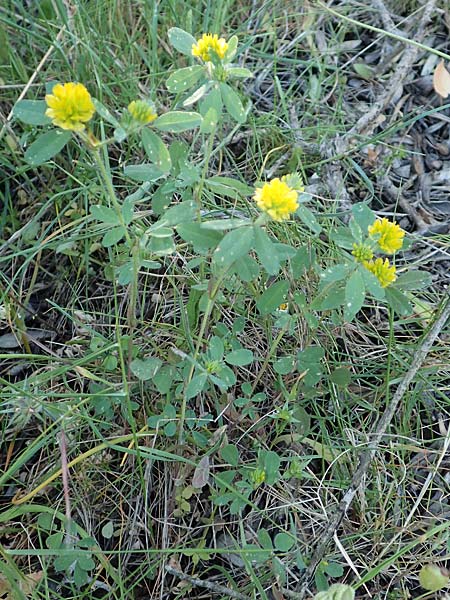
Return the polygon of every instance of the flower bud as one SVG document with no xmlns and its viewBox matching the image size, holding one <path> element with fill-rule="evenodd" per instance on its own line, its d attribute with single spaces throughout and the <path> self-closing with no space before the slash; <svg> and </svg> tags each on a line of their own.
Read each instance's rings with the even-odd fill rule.
<svg viewBox="0 0 450 600">
<path fill-rule="evenodd" d="M 419 579 L 421 587 L 432 592 L 440 590 L 448 585 L 450 581 L 449 572 L 445 569 L 433 564 L 427 564 L 422 567 L 419 575 Z"/>
</svg>

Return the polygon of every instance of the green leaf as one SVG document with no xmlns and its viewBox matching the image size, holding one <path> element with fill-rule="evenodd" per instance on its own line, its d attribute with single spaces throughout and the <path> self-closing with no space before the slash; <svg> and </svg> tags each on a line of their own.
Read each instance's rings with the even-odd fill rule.
<svg viewBox="0 0 450 600">
<path fill-rule="evenodd" d="M 188 107 L 192 105 L 202 98 L 206 93 L 209 87 L 209 82 L 200 86 L 189 95 L 183 102 L 183 107 Z M 203 120 L 202 122 L 201 128 L 203 125 Z"/>
<path fill-rule="evenodd" d="M 342 367 L 338 367 L 330 374 L 329 378 L 331 382 L 340 387 L 346 388 L 350 384 L 351 380 L 351 374 L 348 368 Z"/>
<path fill-rule="evenodd" d="M 203 134 L 209 134 L 213 132 L 216 127 L 218 123 L 218 116 L 214 108 L 210 108 L 207 112 L 203 117 L 203 121 L 200 127 L 200 132 Z"/>
<path fill-rule="evenodd" d="M 223 107 L 223 103 L 221 94 L 220 89 L 216 84 L 210 91 L 206 97 L 202 101 L 199 108 L 201 115 L 205 118 L 209 110 L 214 109 L 216 114 L 216 118 L 219 119 L 222 112 Z"/>
<path fill-rule="evenodd" d="M 303 350 L 298 352 L 298 359 L 302 364 L 303 366 L 308 365 L 314 365 L 318 363 L 324 358 L 325 352 L 323 348 L 319 346 L 312 345 L 308 347 Z"/>
<path fill-rule="evenodd" d="M 142 182 L 155 181 L 165 176 L 165 173 L 154 165 L 145 163 L 143 164 L 129 165 L 124 168 L 124 175 L 135 181 Z"/>
<path fill-rule="evenodd" d="M 115 274 L 119 285 L 127 285 L 133 280 L 134 276 L 134 265 L 132 260 L 126 262 L 115 270 Z"/>
<path fill-rule="evenodd" d="M 43 529 L 47 531 L 51 531 L 53 527 L 54 521 L 54 515 L 47 513 L 41 513 L 38 518 L 37 521 L 38 526 Z"/>
<path fill-rule="evenodd" d="M 46 125 L 51 123 L 51 119 L 44 114 L 48 107 L 45 101 L 37 100 L 21 100 L 16 103 L 13 109 L 13 114 L 16 119 L 18 119 L 24 123 L 31 125 Z"/>
<path fill-rule="evenodd" d="M 342 577 L 344 570 L 342 566 L 338 563 L 330 562 L 325 566 L 324 571 L 325 573 L 331 577 L 335 578 Z"/>
<path fill-rule="evenodd" d="M 264 292 L 257 301 L 256 305 L 261 314 L 265 315 L 270 313 L 277 309 L 286 299 L 289 288 L 289 281 L 278 281 L 268 288 Z"/>
<path fill-rule="evenodd" d="M 323 270 L 320 274 L 320 279 L 323 284 L 328 284 L 334 282 L 340 281 L 346 279 L 350 271 L 351 265 L 343 264 L 338 264 Z"/>
<path fill-rule="evenodd" d="M 25 152 L 25 159 L 31 166 L 38 166 L 46 162 L 63 149 L 63 148 L 72 137 L 72 132 L 70 131 L 56 129 L 48 132 L 38 137 Z"/>
<path fill-rule="evenodd" d="M 119 143 L 126 139 L 127 135 L 127 134 L 126 130 L 121 127 L 117 127 L 114 131 L 114 140 L 118 142 Z"/>
<path fill-rule="evenodd" d="M 237 448 L 234 444 L 229 444 L 221 448 L 220 451 L 221 458 L 232 466 L 238 466 L 239 462 L 239 452 Z"/>
<path fill-rule="evenodd" d="M 102 527 L 101 532 L 102 536 L 107 539 L 111 539 L 113 535 L 114 531 L 114 525 L 113 521 L 109 521 Z"/>
<path fill-rule="evenodd" d="M 431 285 L 432 281 L 432 277 L 428 272 L 416 270 L 411 270 L 399 276 L 395 283 L 395 288 L 402 290 L 412 290 L 423 289 L 427 288 Z"/>
<path fill-rule="evenodd" d="M 230 86 L 225 83 L 221 83 L 220 88 L 225 107 L 230 116 L 236 121 L 241 124 L 245 122 L 246 116 L 244 108 L 239 96 Z"/>
<path fill-rule="evenodd" d="M 329 600 L 326 590 L 330 589 L 329 588 L 328 580 L 321 569 L 317 569 L 314 576 L 315 583 L 317 588 L 319 592 L 314 598 L 314 600 Z M 333 596 L 330 597 L 333 598 Z"/>
<path fill-rule="evenodd" d="M 162 361 L 156 357 L 148 357 L 144 359 L 140 359 L 136 358 L 131 362 L 130 367 L 132 372 L 138 379 L 142 381 L 146 381 L 152 379 L 156 374 L 162 365 Z"/>
<path fill-rule="evenodd" d="M 257 534 L 258 540 L 262 548 L 268 550 L 273 550 L 273 547 L 272 540 L 266 528 L 261 528 L 257 530 Z"/>
<path fill-rule="evenodd" d="M 213 260 L 215 264 L 225 269 L 233 264 L 239 258 L 248 253 L 252 245 L 254 237 L 253 228 L 249 227 L 244 227 L 230 231 L 227 233 L 217 247 L 213 256 Z"/>
<path fill-rule="evenodd" d="M 372 68 L 364 63 L 360 62 L 354 62 L 353 64 L 353 68 L 354 70 L 361 78 L 369 80 L 376 76 L 376 73 L 373 68 Z"/>
<path fill-rule="evenodd" d="M 222 364 L 219 373 L 221 381 L 220 385 L 217 381 L 216 383 L 220 388 L 225 390 L 229 387 L 235 385 L 236 381 L 236 377 L 233 370 L 227 366 Z"/>
<path fill-rule="evenodd" d="M 258 276 L 260 271 L 259 267 L 257 263 L 253 258 L 248 255 L 244 255 L 233 264 L 232 270 L 242 281 L 247 282 L 254 281 Z"/>
<path fill-rule="evenodd" d="M 158 222 L 167 226 L 173 226 L 181 224 L 179 223 L 189 222 L 194 220 L 197 212 L 197 204 L 192 200 L 187 200 L 171 207 L 165 211 Z"/>
<path fill-rule="evenodd" d="M 172 237 L 173 233 L 172 228 L 165 226 L 165 222 L 159 222 L 158 222 L 151 226 L 146 232 L 151 236 L 157 238 L 168 238 Z"/>
<path fill-rule="evenodd" d="M 234 366 L 244 366 L 252 363 L 254 359 L 253 352 L 250 350 L 242 348 L 242 349 L 235 350 L 227 354 L 224 359 L 228 363 Z"/>
<path fill-rule="evenodd" d="M 188 157 L 190 149 L 186 143 L 183 141 L 176 140 L 171 143 L 169 147 L 169 151 L 173 165 L 180 168 L 188 163 Z M 175 174 L 178 175 L 178 170 Z"/>
<path fill-rule="evenodd" d="M 56 550 L 60 548 L 61 548 L 62 542 L 63 544 L 64 533 L 60 531 L 57 532 L 48 536 L 47 537 L 46 542 L 46 546 L 50 549 Z"/>
<path fill-rule="evenodd" d="M 306 371 L 306 374 L 303 379 L 306 386 L 313 387 L 319 383 L 323 374 L 323 368 L 321 361 L 324 356 L 324 350 L 319 346 L 309 346 L 304 350 L 297 352 L 297 369 L 300 373 Z"/>
<path fill-rule="evenodd" d="M 318 234 L 320 233 L 322 229 L 316 219 L 314 215 L 307 207 L 302 204 L 300 204 L 297 209 L 295 213 L 299 218 L 313 233 Z"/>
<path fill-rule="evenodd" d="M 234 78 L 252 78 L 255 76 L 254 75 L 250 70 L 246 68 L 236 67 L 231 67 L 226 69 L 227 74 L 231 77 Z"/>
<path fill-rule="evenodd" d="M 254 227 L 255 239 L 255 250 L 262 265 L 269 275 L 275 275 L 279 273 L 280 265 L 278 254 L 276 250 L 276 247 L 270 239 L 266 232 L 260 227 Z"/>
<path fill-rule="evenodd" d="M 273 367 L 275 372 L 281 375 L 285 375 L 290 373 L 294 370 L 295 364 L 295 358 L 291 356 L 285 356 L 280 358 L 274 363 Z"/>
<path fill-rule="evenodd" d="M 153 235 L 147 245 L 147 249 L 151 252 L 158 256 L 165 256 L 171 254 L 175 251 L 175 245 L 172 237 L 158 237 Z"/>
<path fill-rule="evenodd" d="M 211 360 L 216 361 L 221 361 L 223 357 L 224 353 L 224 344 L 222 340 L 219 336 L 212 336 L 209 341 L 208 353 Z"/>
<path fill-rule="evenodd" d="M 184 241 L 192 244 L 195 252 L 205 252 L 211 248 L 216 247 L 222 238 L 222 234 L 213 230 L 209 230 L 202 228 L 200 223 L 194 222 L 186 223 L 181 224 L 176 227 L 177 232 Z"/>
<path fill-rule="evenodd" d="M 219 194 L 230 197 L 234 199 L 238 198 L 240 196 L 248 196 L 253 192 L 253 188 L 238 180 L 230 177 L 218 176 L 212 176 L 205 181 L 206 185 L 213 191 Z"/>
<path fill-rule="evenodd" d="M 202 118 L 200 114 L 195 112 L 171 111 L 160 116 L 153 122 L 153 126 L 161 131 L 177 133 L 196 128 L 202 124 Z"/>
<path fill-rule="evenodd" d="M 134 213 L 134 202 L 132 198 L 129 197 L 124 200 L 121 210 L 123 220 L 126 225 L 129 225 L 133 219 Z"/>
<path fill-rule="evenodd" d="M 351 233 L 355 241 L 359 244 L 361 244 L 363 239 L 363 232 L 361 228 L 354 218 L 351 218 L 348 225 Z"/>
<path fill-rule="evenodd" d="M 295 255 L 291 258 L 290 263 L 292 268 L 292 272 L 294 279 L 298 279 L 304 275 L 306 270 L 310 269 L 312 264 L 315 262 L 315 252 L 313 248 L 306 246 L 299 247 Z"/>
<path fill-rule="evenodd" d="M 345 287 L 344 319 L 350 322 L 363 306 L 366 293 L 364 280 L 360 270 L 356 270 L 350 277 Z"/>
<path fill-rule="evenodd" d="M 95 567 L 95 562 L 90 555 L 82 554 L 81 553 L 77 559 L 77 563 L 78 567 L 84 571 L 88 571 L 94 569 Z"/>
<path fill-rule="evenodd" d="M 293 258 L 297 253 L 296 249 L 290 245 L 282 243 L 276 242 L 275 245 L 275 249 L 278 255 L 279 261 L 284 261 Z"/>
<path fill-rule="evenodd" d="M 92 205 L 90 208 L 91 215 L 96 219 L 101 222 L 107 224 L 115 225 L 119 225 L 120 221 L 116 213 L 113 209 L 99 205 Z"/>
<path fill-rule="evenodd" d="M 192 45 L 196 44 L 197 40 L 190 34 L 182 29 L 177 27 L 169 28 L 168 34 L 169 40 L 172 46 L 177 50 L 183 54 L 188 56 L 192 56 Z"/>
<path fill-rule="evenodd" d="M 68 555 L 57 556 L 54 561 L 53 565 L 56 572 L 60 572 L 64 571 L 70 567 L 73 563 L 74 561 L 74 557 L 72 554 Z"/>
<path fill-rule="evenodd" d="M 345 291 L 341 282 L 335 282 L 334 283 L 327 285 L 313 301 L 309 307 L 313 310 L 329 310 L 336 309 L 345 303 Z"/>
<path fill-rule="evenodd" d="M 105 233 L 102 240 L 102 244 L 105 248 L 110 247 L 117 243 L 122 239 L 125 234 L 125 229 L 121 226 L 117 227 L 114 227 Z"/>
<path fill-rule="evenodd" d="M 366 203 L 361 202 L 353 205 L 351 210 L 354 219 L 359 226 L 365 234 L 367 234 L 368 228 L 376 219 L 375 213 L 370 209 Z"/>
<path fill-rule="evenodd" d="M 159 136 L 151 130 L 147 128 L 143 128 L 141 135 L 141 138 L 144 149 L 148 157 L 159 171 L 166 173 L 170 172 L 172 165 L 169 151 L 167 147 Z"/>
<path fill-rule="evenodd" d="M 194 376 L 187 386 L 185 391 L 187 399 L 191 399 L 201 393 L 205 387 L 209 375 L 205 372 Z"/>
<path fill-rule="evenodd" d="M 381 286 L 376 276 L 367 269 L 363 267 L 360 267 L 360 270 L 363 276 L 367 292 L 369 292 L 375 299 L 381 300 L 385 298 L 385 290 Z"/>
<path fill-rule="evenodd" d="M 279 471 L 281 463 L 280 456 L 276 452 L 272 451 L 268 451 L 264 453 L 263 460 L 263 466 L 266 476 L 265 482 L 269 485 L 273 485 L 279 477 Z"/>
<path fill-rule="evenodd" d="M 200 78 L 205 72 L 204 66 L 199 65 L 195 65 L 176 70 L 168 77 L 166 84 L 167 89 L 172 93 L 178 93 L 183 92 L 193 87 Z"/>
<path fill-rule="evenodd" d="M 224 219 L 219 219 L 204 221 L 201 225 L 202 228 L 208 230 L 221 231 L 229 229 L 236 229 L 244 226 L 248 226 L 248 220 L 241 219 L 235 218 L 231 218 L 227 219 L 223 218 Z"/>
<path fill-rule="evenodd" d="M 235 35 L 228 40 L 228 47 L 225 54 L 223 61 L 226 62 L 224 63 L 229 62 L 233 59 L 236 54 L 238 43 L 238 37 Z"/>
<path fill-rule="evenodd" d="M 404 294 L 396 288 L 390 286 L 385 288 L 385 293 L 387 301 L 394 311 L 396 313 L 401 316 L 405 316 L 411 314 L 413 311 L 412 305 Z"/>
<path fill-rule="evenodd" d="M 345 249 L 351 250 L 353 249 L 354 239 L 347 227 L 338 227 L 330 232 L 329 238 L 337 245 Z"/>
<path fill-rule="evenodd" d="M 295 540 L 292 536 L 286 533 L 282 532 L 276 535 L 274 539 L 274 544 L 277 551 L 283 552 L 287 552 L 294 546 Z"/>
</svg>

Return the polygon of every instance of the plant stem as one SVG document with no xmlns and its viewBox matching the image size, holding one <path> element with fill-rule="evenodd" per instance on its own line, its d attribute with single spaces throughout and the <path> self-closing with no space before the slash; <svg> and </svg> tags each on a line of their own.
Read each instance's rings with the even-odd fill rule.
<svg viewBox="0 0 450 600">
<path fill-rule="evenodd" d="M 100 152 L 98 148 L 88 144 L 89 149 L 99 170 L 100 179 L 102 180 L 106 187 L 108 194 L 121 225 L 124 230 L 124 234 L 129 247 L 131 248 L 132 244 L 132 240 L 127 227 L 123 219 L 123 217 L 120 204 L 117 198 L 111 178 L 100 155 Z"/>
<path fill-rule="evenodd" d="M 264 373 L 265 373 L 271 359 L 288 328 L 288 325 L 285 325 L 280 331 L 275 339 L 272 344 L 269 351 L 266 356 L 264 362 L 259 371 L 257 377 L 256 377 L 252 386 L 251 394 L 252 396 L 256 388 Z"/>
<path fill-rule="evenodd" d="M 184 435 L 184 425 L 186 413 L 187 402 L 186 391 L 187 387 L 191 381 L 195 370 L 195 364 L 198 358 L 206 329 L 220 286 L 227 272 L 227 269 L 218 279 L 216 283 L 213 287 L 209 296 L 206 308 L 202 320 L 191 366 L 184 390 L 181 406 L 179 422 L 179 427 L 178 444 L 182 446 Z"/>
</svg>

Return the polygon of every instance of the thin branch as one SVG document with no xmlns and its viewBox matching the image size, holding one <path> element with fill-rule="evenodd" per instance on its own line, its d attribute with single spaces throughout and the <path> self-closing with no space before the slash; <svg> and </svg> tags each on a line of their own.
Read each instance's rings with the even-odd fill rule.
<svg viewBox="0 0 450 600">
<path fill-rule="evenodd" d="M 335 533 L 345 516 L 361 484 L 367 474 L 370 465 L 381 441 L 410 385 L 450 316 L 450 290 L 446 295 L 442 309 L 434 324 L 415 353 L 409 369 L 399 385 L 393 397 L 371 435 L 371 440 L 362 456 L 358 467 L 354 474 L 350 485 L 339 504 L 335 513 L 319 540 L 309 564 L 302 578 L 303 582 L 299 594 L 299 600 L 304 597 L 310 580 L 323 557 Z"/>
<path fill-rule="evenodd" d="M 410 45 L 404 51 L 402 58 L 390 79 L 388 84 L 385 89 L 369 111 L 362 116 L 355 125 L 346 135 L 347 144 L 349 144 L 354 136 L 361 134 L 373 124 L 376 123 L 377 118 L 383 111 L 390 102 L 409 73 L 418 53 L 418 47 Z M 429 0 L 424 8 L 417 32 L 415 37 L 417 42 L 421 42 L 424 37 L 427 24 L 430 20 L 435 7 L 436 0 Z"/>
<path fill-rule="evenodd" d="M 372 0 L 373 7 L 377 9 L 379 13 L 384 28 L 390 33 L 396 35 L 400 34 L 392 19 L 390 14 L 383 1 L 384 0 Z"/>
<path fill-rule="evenodd" d="M 249 597 L 227 587 L 213 582 L 193 577 L 178 570 L 167 564 L 164 569 L 170 574 L 184 581 L 188 581 L 192 585 L 196 587 L 201 587 L 217 593 L 218 594 L 224 595 L 237 600 L 250 600 Z"/>
<path fill-rule="evenodd" d="M 418 53 L 420 46 L 425 34 L 426 27 L 431 18 L 437 0 L 429 0 L 424 8 L 416 34 L 414 44 L 412 40 L 405 50 L 401 59 L 383 91 L 367 113 L 363 114 L 352 128 L 344 136 L 336 136 L 333 140 L 329 140 L 320 148 L 320 152 L 324 159 L 331 159 L 335 157 L 344 155 L 354 146 L 357 136 L 368 133 L 377 126 L 379 117 L 388 105 L 409 73 Z M 351 199 L 346 189 L 345 182 L 339 162 L 335 161 L 326 164 L 325 169 L 328 186 L 332 195 L 339 198 L 339 202 L 344 213 L 343 220 L 348 220 L 352 204 Z M 382 1 L 378 0 L 377 5 L 379 9 L 384 6 Z M 381 16 L 386 18 L 386 9 Z"/>
</svg>

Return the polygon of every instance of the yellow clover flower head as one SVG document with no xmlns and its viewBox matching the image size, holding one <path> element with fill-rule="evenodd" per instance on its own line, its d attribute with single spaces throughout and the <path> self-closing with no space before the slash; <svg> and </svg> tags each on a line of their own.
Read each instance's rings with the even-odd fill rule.
<svg viewBox="0 0 450 600">
<path fill-rule="evenodd" d="M 52 119 L 54 125 L 66 130 L 81 131 L 85 129 L 85 123 L 91 120 L 95 112 L 95 108 L 90 95 L 88 91 L 84 85 L 80 83 L 69 82 L 64 84 L 57 84 L 52 88 L 52 93 L 45 96 L 45 100 L 48 107 L 45 114 Z"/>
<path fill-rule="evenodd" d="M 158 117 L 152 104 L 144 100 L 133 100 L 128 106 L 128 111 L 134 120 L 139 124 L 144 125 L 152 122 Z"/>
<path fill-rule="evenodd" d="M 203 34 L 201 38 L 194 44 L 192 46 L 192 55 L 201 59 L 205 62 L 212 61 L 212 54 L 214 54 L 221 60 L 223 59 L 228 48 L 228 44 L 224 38 L 219 38 L 217 34 Z"/>
<path fill-rule="evenodd" d="M 285 181 L 275 178 L 261 187 L 255 189 L 254 199 L 258 207 L 269 215 L 274 221 L 280 221 L 288 219 L 290 214 L 295 212 L 298 207 L 298 194 L 296 190 L 291 188 Z"/>
<path fill-rule="evenodd" d="M 388 259 L 377 258 L 376 260 L 364 261 L 364 265 L 378 280 L 380 284 L 383 288 L 388 286 L 394 282 L 397 278 L 396 273 L 396 267 L 390 264 Z"/>
<path fill-rule="evenodd" d="M 405 233 L 396 222 L 391 222 L 385 218 L 381 219 L 377 219 L 368 229 L 369 235 L 376 240 L 381 250 L 388 254 L 393 254 L 398 250 L 402 248 Z"/>
<path fill-rule="evenodd" d="M 352 254 L 355 258 L 357 262 L 362 262 L 371 260 L 373 257 L 373 252 L 371 247 L 365 244 L 358 244 L 354 243 L 353 246 Z"/>
</svg>

